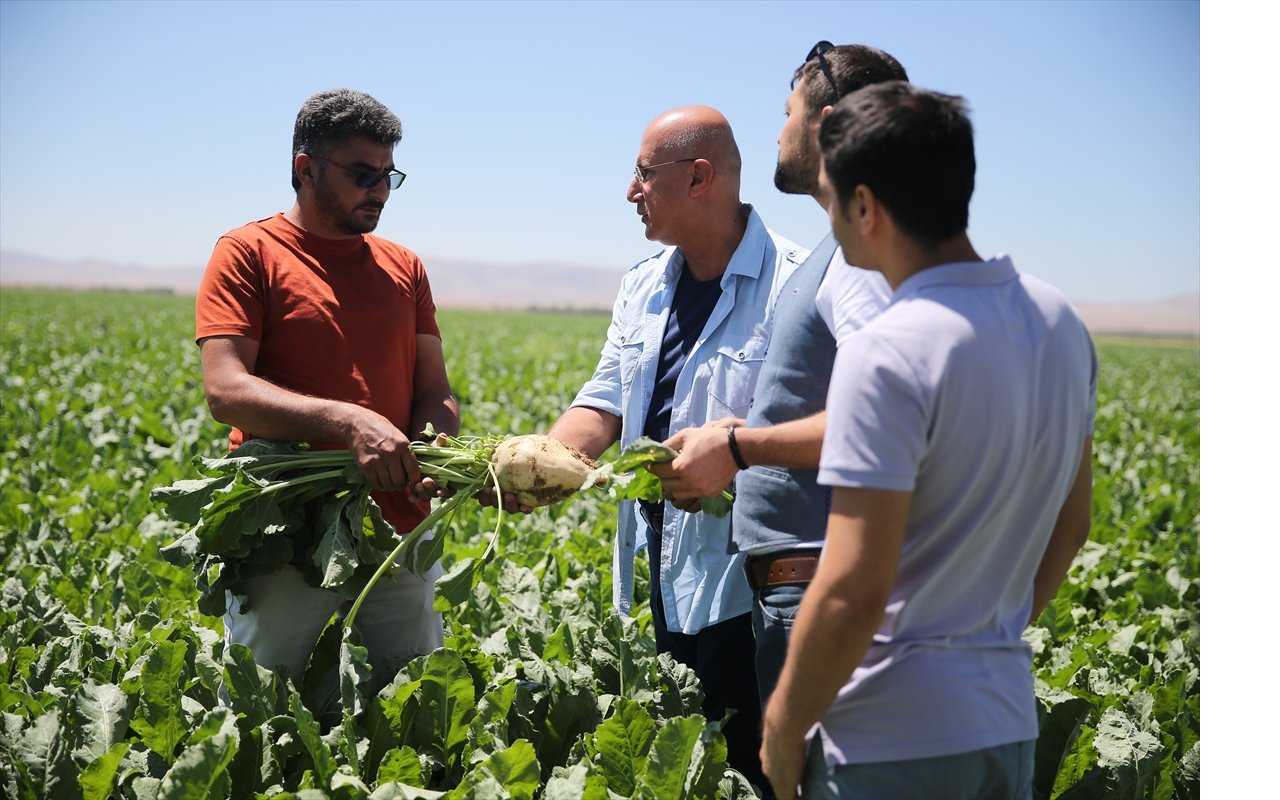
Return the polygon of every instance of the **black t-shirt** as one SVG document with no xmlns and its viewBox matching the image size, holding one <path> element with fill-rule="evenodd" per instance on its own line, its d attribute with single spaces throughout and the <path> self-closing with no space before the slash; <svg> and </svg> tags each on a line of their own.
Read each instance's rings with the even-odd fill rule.
<svg viewBox="0 0 1280 800">
<path fill-rule="evenodd" d="M 721 277 L 706 281 L 697 281 L 685 267 L 682 271 L 677 284 L 659 356 L 652 399 L 649 404 L 643 433 L 659 443 L 669 437 L 676 382 L 691 350 L 702 334 L 706 324 L 721 295 Z"/>
<path fill-rule="evenodd" d="M 692 348 L 702 334 L 707 322 L 721 295 L 721 277 L 706 281 L 697 281 L 687 268 L 683 268 L 675 291 L 660 351 L 654 385 L 654 392 L 649 404 L 643 434 L 660 443 L 669 437 L 676 382 Z M 663 504 L 643 502 L 643 507 L 652 524 L 659 526 Z M 651 546 L 657 547 L 657 535 L 652 529 L 649 533 Z M 657 556 L 651 556 L 653 566 L 656 570 Z"/>
</svg>

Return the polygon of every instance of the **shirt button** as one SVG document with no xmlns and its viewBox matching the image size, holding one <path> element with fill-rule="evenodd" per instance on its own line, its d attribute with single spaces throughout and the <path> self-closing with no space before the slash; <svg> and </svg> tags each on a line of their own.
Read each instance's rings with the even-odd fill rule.
<svg viewBox="0 0 1280 800">
<path fill-rule="evenodd" d="M 738 355 L 739 360 L 744 360 L 745 358 L 745 352 L 741 351 L 740 351 Z"/>
</svg>

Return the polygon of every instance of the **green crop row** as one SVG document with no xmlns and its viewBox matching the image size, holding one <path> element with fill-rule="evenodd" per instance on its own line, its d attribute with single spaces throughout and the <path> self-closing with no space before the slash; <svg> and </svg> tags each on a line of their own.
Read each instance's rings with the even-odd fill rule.
<svg viewBox="0 0 1280 800">
<path fill-rule="evenodd" d="M 470 598 L 445 610 L 446 648 L 411 663 L 380 693 L 369 692 L 358 655 L 298 685 L 255 665 L 244 650 L 222 646 L 220 619 L 199 615 L 191 573 L 168 565 L 157 552 L 182 532 L 147 499 L 151 488 L 191 476 L 190 459 L 224 452 L 226 428 L 212 421 L 203 402 L 191 298 L 115 293 L 66 293 L 6 290 L 0 293 L 0 555 L 6 575 L 0 590 L 0 795 L 17 798 L 322 797 L 746 797 L 752 792 L 725 763 L 723 736 L 697 713 L 701 692 L 691 672 L 654 651 L 648 613 L 621 619 L 608 608 L 615 507 L 597 492 L 522 518 L 506 530 L 498 557 L 485 567 Z M 1102 344 L 1096 448 L 1093 534 L 1061 593 L 1027 634 L 1035 653 L 1043 732 L 1037 750 L 1036 796 L 1074 798 L 1185 798 L 1199 795 L 1199 350 Z M 593 369 L 607 322 L 606 316 L 448 312 L 440 315 L 450 373 L 464 408 L 464 432 L 543 432 Z M 473 505 L 453 517 L 443 566 L 480 554 L 495 513 Z M 646 569 L 639 565 L 636 608 L 647 608 Z"/>
</svg>

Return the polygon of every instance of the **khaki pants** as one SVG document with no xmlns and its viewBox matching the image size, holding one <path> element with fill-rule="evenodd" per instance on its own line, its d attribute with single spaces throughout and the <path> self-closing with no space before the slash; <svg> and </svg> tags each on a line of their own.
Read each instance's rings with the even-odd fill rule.
<svg viewBox="0 0 1280 800">
<path fill-rule="evenodd" d="M 249 647 L 257 663 L 268 668 L 283 664 L 295 683 L 300 685 L 309 657 L 327 621 L 346 601 L 336 593 L 309 585 L 295 567 L 288 566 L 273 573 L 248 579 L 245 596 L 228 596 L 228 610 L 224 617 L 226 641 Z M 433 609 L 435 581 L 443 574 L 438 562 L 423 578 L 402 565 L 395 575 L 384 574 L 361 606 L 355 625 L 368 652 L 376 683 L 386 682 L 411 658 L 429 653 L 443 644 L 443 625 L 441 615 Z"/>
</svg>

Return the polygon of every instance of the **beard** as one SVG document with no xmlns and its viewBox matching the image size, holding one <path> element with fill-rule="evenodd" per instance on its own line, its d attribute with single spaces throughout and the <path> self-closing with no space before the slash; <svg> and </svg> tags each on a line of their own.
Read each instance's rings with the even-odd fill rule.
<svg viewBox="0 0 1280 800">
<path fill-rule="evenodd" d="M 350 209 L 346 208 L 328 182 L 325 175 L 321 174 L 321 179 L 316 182 L 315 199 L 318 211 L 332 222 L 336 228 L 349 235 L 359 235 L 372 232 L 379 222 L 380 215 L 371 215 L 357 213 L 364 209 L 382 210 L 382 203 L 372 200 L 365 201 Z"/>
<path fill-rule="evenodd" d="M 775 170 L 774 182 L 777 189 L 784 193 L 816 196 L 818 192 L 819 156 L 813 148 L 807 148 L 796 157 L 785 163 L 780 157 Z"/>
</svg>

